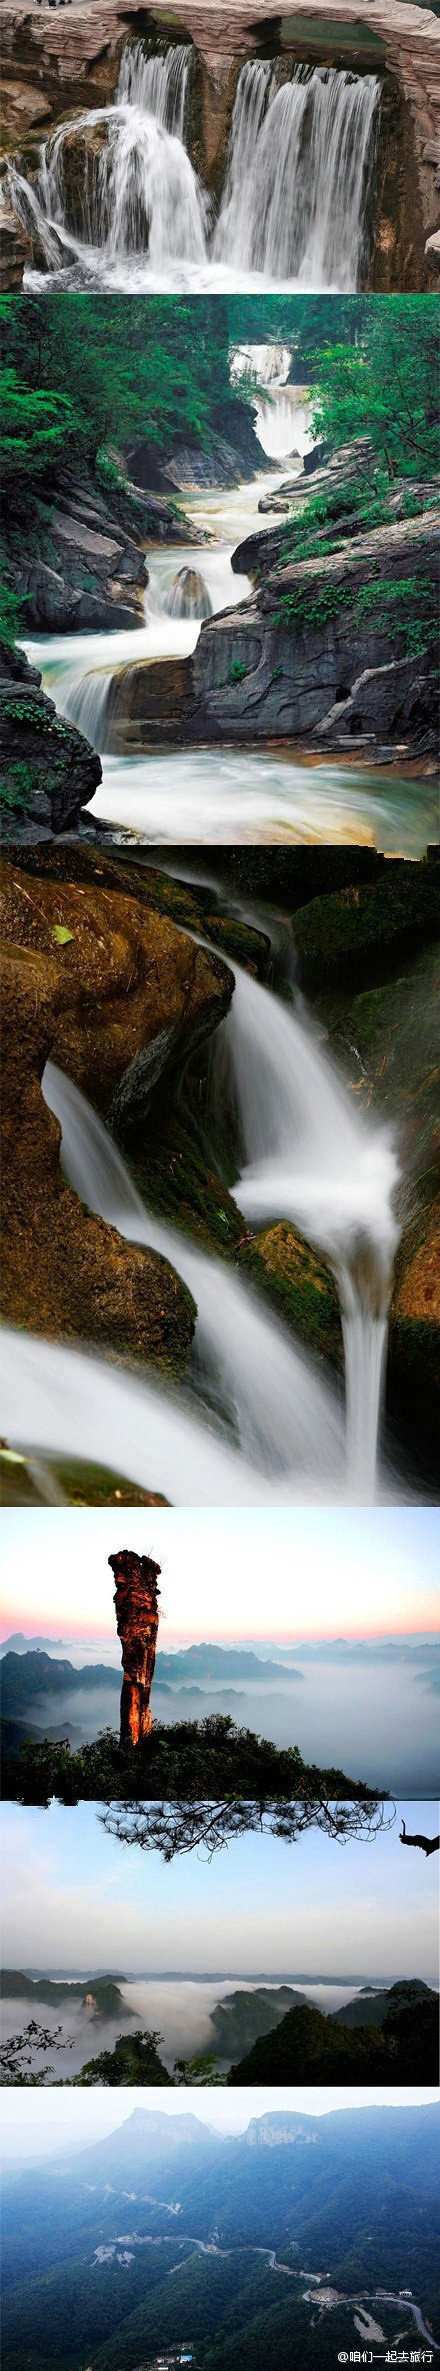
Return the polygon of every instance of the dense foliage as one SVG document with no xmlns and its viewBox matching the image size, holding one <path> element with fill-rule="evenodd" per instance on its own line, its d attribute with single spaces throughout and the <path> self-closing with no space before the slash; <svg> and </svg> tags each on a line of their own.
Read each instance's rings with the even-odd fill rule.
<svg viewBox="0 0 440 2371">
<path fill-rule="evenodd" d="M 314 424 L 316 435 L 334 450 L 361 435 L 367 435 L 391 481 L 398 475 L 427 477 L 438 469 L 439 404 L 438 399 L 439 321 L 437 301 L 429 297 L 399 297 L 368 300 L 358 342 L 327 343 L 313 358 L 312 372 L 315 391 Z"/>
<path fill-rule="evenodd" d="M 64 442 L 69 458 L 94 465 L 100 448 L 115 444 L 125 453 L 141 434 L 160 454 L 177 438 L 189 437 L 208 450 L 225 405 L 234 402 L 241 408 L 241 394 L 231 392 L 227 314 L 221 300 L 153 298 L 146 307 L 144 298 L 104 299 L 67 295 L 51 296 L 0 299 L 0 323 L 3 364 L 1 384 L 2 440 L 0 447 L 3 475 L 13 479 L 19 492 L 23 468 L 31 486 Z"/>
<path fill-rule="evenodd" d="M 47 1803 L 54 1794 L 67 1805 L 82 1799 L 110 1802 L 116 1798 L 127 1803 L 179 1799 L 195 1805 L 200 1801 L 249 1800 L 302 1801 L 317 1803 L 331 1799 L 376 1804 L 377 1798 L 363 1781 L 352 1782 L 340 1771 L 305 1764 L 297 1747 L 281 1749 L 247 1729 L 238 1729 L 230 1716 L 212 1715 L 200 1722 L 182 1721 L 170 1726 L 157 1722 L 142 1746 L 121 1748 L 117 1735 L 110 1728 L 72 1754 L 68 1741 L 38 1743 L 30 1739 L 19 1749 L 4 1756 L 4 1782 L 8 1797 L 26 1803 Z"/>
<path fill-rule="evenodd" d="M 347 2027 L 310 2005 L 292 2009 L 275 2029 L 257 2041 L 250 2052 L 232 2070 L 228 2080 L 231 2085 L 318 2083 L 331 2084 L 381 2083 L 390 2080 L 407 2084 L 437 2083 L 439 2074 L 438 1997 L 434 1992 L 429 1999 L 388 2017 L 381 2027 L 366 2024 L 353 2028 Z"/>
</svg>

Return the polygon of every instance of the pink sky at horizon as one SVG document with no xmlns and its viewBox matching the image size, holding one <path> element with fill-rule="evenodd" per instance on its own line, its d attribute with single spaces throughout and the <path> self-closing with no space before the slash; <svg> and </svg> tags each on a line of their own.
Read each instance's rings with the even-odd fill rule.
<svg viewBox="0 0 440 2371">
<path fill-rule="evenodd" d="M 109 1646 L 116 1639 L 109 1554 L 125 1546 L 153 1556 L 161 1567 L 161 1643 L 164 1648 L 198 1641 L 232 1643 L 254 1639 L 260 1646 L 271 1642 L 294 1649 L 307 1641 L 366 1640 L 434 1633 L 440 1628 L 439 1547 L 439 1510 L 405 1509 L 252 1510 L 66 1509 L 2 1510 L 3 1563 L 2 1639 L 15 1632 Z"/>
<path fill-rule="evenodd" d="M 334 1624 L 316 1630 L 309 1625 L 298 1625 L 290 1631 L 279 1626 L 275 1619 L 271 1630 L 254 1624 L 251 1631 L 244 1632 L 242 1628 L 220 1627 L 218 1619 L 207 1617 L 206 1625 L 196 1632 L 193 1624 L 187 1628 L 168 1623 L 163 1608 L 160 1617 L 159 1642 L 164 1649 L 206 1642 L 233 1646 L 244 1645 L 252 1638 L 260 1645 L 273 1643 L 291 1650 L 302 1644 L 332 1643 L 337 1639 L 372 1641 L 389 1638 L 405 1638 L 428 1635 L 440 1637 L 440 1624 L 428 1602 L 425 1620 L 422 1605 L 412 1623 L 408 1619 L 400 1626 L 393 1623 L 372 1625 L 345 1622 L 342 1630 Z M 29 1611 L 13 1606 L 9 1617 L 7 1609 L 3 1614 L 0 1629 L 0 1647 L 10 1636 L 20 1632 L 30 1638 L 37 1635 L 49 1639 L 55 1635 L 64 1641 L 83 1642 L 106 1647 L 117 1639 L 115 1620 L 110 1617 L 108 1623 L 99 1626 L 70 1618 L 66 1624 L 43 1611 L 37 1620 Z"/>
</svg>

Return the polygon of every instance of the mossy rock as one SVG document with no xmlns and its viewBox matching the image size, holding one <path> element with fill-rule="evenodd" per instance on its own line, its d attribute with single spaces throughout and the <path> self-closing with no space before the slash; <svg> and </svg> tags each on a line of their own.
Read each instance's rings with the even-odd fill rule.
<svg viewBox="0 0 440 2371">
<path fill-rule="evenodd" d="M 400 960 L 402 953 L 409 953 L 440 935 L 440 874 L 438 868 L 429 864 L 412 864 L 396 859 L 389 861 L 386 876 L 375 883 L 349 887 L 332 895 L 315 899 L 296 916 L 294 933 L 301 984 L 306 988 L 312 989 L 370 978 L 384 977 Z"/>
<path fill-rule="evenodd" d="M 343 1343 L 337 1291 L 333 1277 L 328 1267 L 288 1222 L 281 1222 L 253 1237 L 242 1253 L 243 1264 L 251 1273 L 256 1282 L 267 1291 L 274 1306 L 308 1350 L 322 1362 L 343 1370 Z"/>
<path fill-rule="evenodd" d="M 160 1111 L 148 1152 L 136 1153 L 130 1158 L 130 1169 L 139 1191 L 151 1209 L 166 1221 L 188 1233 L 202 1248 L 212 1252 L 234 1253 L 243 1234 L 243 1221 L 227 1188 L 207 1160 L 206 1146 L 196 1135 L 189 1121 L 180 1117 L 176 1111 Z"/>
<path fill-rule="evenodd" d="M 162 1497 L 147 1493 L 125 1477 L 97 1465 L 72 1458 L 65 1461 L 52 1459 L 47 1467 L 48 1485 L 53 1484 L 53 1502 L 64 1502 L 70 1506 L 117 1506 L 130 1508 L 134 1506 L 161 1506 L 167 1503 Z M 48 1498 L 42 1486 L 42 1469 L 45 1461 L 34 1458 L 30 1455 L 28 1459 L 2 1445 L 0 1449 L 0 1504 L 11 1507 L 20 1506 L 40 1506 L 47 1503 Z"/>
<path fill-rule="evenodd" d="M 20 867 L 22 871 L 43 878 L 79 885 L 95 884 L 135 898 L 138 904 L 169 918 L 182 928 L 194 931 L 211 941 L 228 956 L 259 977 L 265 975 L 270 961 L 270 936 L 224 914 L 212 902 L 213 893 L 204 883 L 188 885 L 150 863 L 137 859 L 121 848 L 116 855 L 84 845 L 73 848 L 50 844 L 20 848 Z"/>
<path fill-rule="evenodd" d="M 257 977 L 264 977 L 267 972 L 271 958 L 271 942 L 268 936 L 233 918 L 220 916 L 215 910 L 205 917 L 204 929 L 207 937 L 224 952 L 225 956 L 236 962 Z"/>
</svg>

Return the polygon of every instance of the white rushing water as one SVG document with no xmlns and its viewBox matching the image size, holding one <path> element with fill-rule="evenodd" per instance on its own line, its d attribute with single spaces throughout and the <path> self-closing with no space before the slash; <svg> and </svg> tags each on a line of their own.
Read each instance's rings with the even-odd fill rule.
<svg viewBox="0 0 440 2371">
<path fill-rule="evenodd" d="M 237 968 L 231 1011 L 218 1036 L 218 1097 L 223 1095 L 225 1055 L 232 1073 L 244 1162 L 234 1192 L 245 1217 L 257 1225 L 283 1216 L 300 1226 L 307 1238 L 325 1250 L 339 1280 L 347 1372 L 347 1439 L 337 1393 L 248 1284 L 222 1261 L 194 1249 L 189 1239 L 147 1211 L 107 1130 L 74 1085 L 49 1063 L 44 1076 L 44 1094 L 61 1125 L 63 1171 L 82 1200 L 129 1240 L 147 1244 L 170 1261 L 195 1297 L 197 1318 L 191 1377 L 191 1402 L 155 1383 L 123 1375 L 83 1354 L 10 1336 L 4 1372 L 7 1389 L 2 1424 L 10 1441 L 48 1453 L 75 1453 L 110 1465 L 177 1504 L 260 1503 L 333 1495 L 371 1501 L 376 1491 L 376 1457 L 388 1293 L 396 1231 L 391 1205 L 398 1167 L 389 1139 L 353 1112 L 346 1089 L 330 1065 L 308 1022 Z"/>
<path fill-rule="evenodd" d="M 125 46 L 114 103 L 64 123 L 42 147 L 38 172 L 32 181 L 15 166 L 9 171 L 13 202 L 34 239 L 37 269 L 26 274 L 29 282 L 42 279 L 79 286 L 206 291 L 220 289 L 271 288 L 353 290 L 359 285 L 364 250 L 367 199 L 374 165 L 380 86 L 376 76 L 333 67 L 296 65 L 287 80 L 285 63 L 251 59 L 240 70 L 234 105 L 224 187 L 218 214 L 195 172 L 186 146 L 191 50 L 183 44 L 148 58 L 139 40 Z"/>
<path fill-rule="evenodd" d="M 195 647 L 204 616 L 235 607 L 250 593 L 249 579 L 232 571 L 232 558 L 237 542 L 251 532 L 263 532 L 268 521 L 258 507 L 260 498 L 269 495 L 279 484 L 279 470 L 265 468 L 251 480 L 227 490 L 210 489 L 184 498 L 187 514 L 207 533 L 207 544 L 153 544 L 148 551 L 148 580 L 144 600 L 144 623 L 110 631 L 39 636 L 26 641 L 27 656 L 41 671 L 44 690 L 53 698 L 58 711 L 77 725 L 100 753 L 106 747 L 108 702 L 113 676 L 120 666 L 190 656 Z M 281 400 L 285 417 L 286 457 L 292 453 L 298 431 L 297 402 L 292 392 L 290 407 L 285 394 L 271 398 L 275 422 Z M 182 578 L 203 584 L 203 599 L 196 600 L 182 591 Z M 298 456 L 293 467 L 300 471 Z"/>
<path fill-rule="evenodd" d="M 257 1227 L 278 1219 L 290 1220 L 328 1257 L 338 1281 L 345 1351 L 347 1408 L 347 1457 L 355 1488 L 373 1495 L 392 1265 L 398 1234 L 392 1203 L 399 1172 L 389 1131 L 367 1125 L 320 1045 L 307 1016 L 287 1006 L 244 972 L 236 973 L 236 986 L 227 1027 L 228 1053 L 232 1065 L 245 1163 L 234 1194 L 244 1217 Z"/>
<path fill-rule="evenodd" d="M 116 838 L 128 831 L 150 844 L 173 845 L 272 842 L 366 844 L 388 853 L 422 858 L 428 843 L 439 840 L 438 794 L 427 781 L 398 779 L 394 774 L 322 761 L 317 766 L 291 759 L 287 751 L 210 746 L 209 750 L 152 750 L 132 757 L 103 755 L 102 780 L 87 812 L 107 822 Z M 88 734 L 96 746 L 103 728 L 98 714 L 96 731 Z M 82 727 L 87 732 L 84 705 Z"/>
</svg>

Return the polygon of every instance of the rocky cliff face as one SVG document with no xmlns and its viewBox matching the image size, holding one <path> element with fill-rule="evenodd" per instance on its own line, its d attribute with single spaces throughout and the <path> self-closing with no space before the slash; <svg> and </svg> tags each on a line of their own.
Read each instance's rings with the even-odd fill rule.
<svg viewBox="0 0 440 2371">
<path fill-rule="evenodd" d="M 188 540 L 188 525 L 169 501 L 121 479 L 106 491 L 94 480 L 70 480 L 45 487 L 36 507 L 30 550 L 23 532 L 19 559 L 15 539 L 9 551 L 7 520 L 3 521 L 9 574 L 18 601 L 25 603 L 26 632 L 128 629 L 143 622 L 145 587 L 149 579 L 145 545 L 151 539 L 177 542 Z"/>
<path fill-rule="evenodd" d="M 155 1664 L 156 1644 L 159 1620 L 158 1589 L 157 1584 L 161 1568 L 150 1558 L 128 1551 L 120 1551 L 108 1559 L 116 1584 L 114 1601 L 118 1634 L 121 1642 L 124 1677 L 121 1696 L 121 1717 L 120 1742 L 122 1750 L 128 1745 L 138 1746 L 150 1733 L 152 1725 L 150 1697 Z"/>
<path fill-rule="evenodd" d="M 368 533 L 342 532 L 338 549 L 303 561 L 282 560 L 285 524 L 240 546 L 233 559 L 238 570 L 259 566 L 258 588 L 238 609 L 219 613 L 204 624 L 192 659 L 179 663 L 179 703 L 176 707 L 175 664 L 121 669 L 113 687 L 110 715 L 110 747 L 141 745 L 148 737 L 154 742 L 174 726 L 173 739 L 242 742 L 290 739 L 300 747 L 391 755 L 397 743 L 401 754 L 433 747 L 435 716 L 432 689 L 436 639 L 434 588 L 438 580 L 440 501 L 412 520 L 399 518 L 391 508 L 389 521 Z M 420 625 L 415 648 L 406 647 L 409 604 Z"/>
<path fill-rule="evenodd" d="M 405 587 L 417 578 L 437 581 L 440 506 L 419 519 L 383 526 L 344 544 L 341 550 L 319 557 L 319 579 L 315 559 L 281 565 L 264 577 L 254 600 L 238 613 L 235 641 L 224 617 L 212 621 L 209 633 L 204 628 L 194 659 L 194 683 L 210 720 L 215 712 L 217 725 L 228 737 L 233 716 L 241 739 L 241 718 L 246 707 L 247 731 L 260 733 L 262 717 L 267 735 L 313 736 L 319 745 L 347 746 L 417 737 L 417 718 L 421 725 L 428 703 L 432 627 L 426 648 L 401 659 L 396 657 L 396 606 L 391 631 L 386 618 L 383 583 Z M 370 598 L 376 581 L 377 603 Z M 368 587 L 368 607 L 362 597 Z"/>
<path fill-rule="evenodd" d="M 101 778 L 101 763 L 78 729 L 56 714 L 54 703 L 41 691 L 41 677 L 20 651 L 0 642 L 0 751 L 2 834 L 4 841 L 28 838 L 33 841 L 76 830 Z"/>
</svg>

